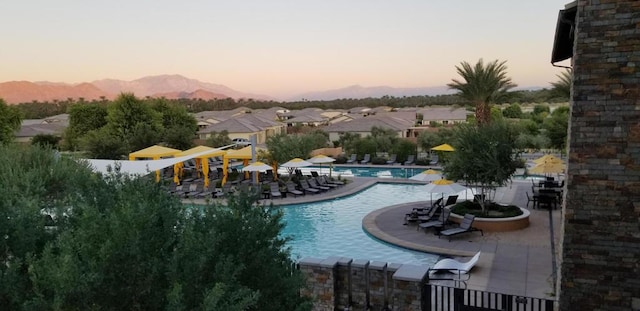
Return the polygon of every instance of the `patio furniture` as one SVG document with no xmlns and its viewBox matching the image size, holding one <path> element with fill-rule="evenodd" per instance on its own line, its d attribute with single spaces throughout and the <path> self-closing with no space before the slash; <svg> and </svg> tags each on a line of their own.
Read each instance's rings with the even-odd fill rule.
<svg viewBox="0 0 640 311">
<path fill-rule="evenodd" d="M 357 158 L 357 154 L 352 154 L 348 160 L 346 162 L 347 164 L 351 164 L 355 163 Z"/>
<path fill-rule="evenodd" d="M 310 187 L 309 183 L 305 180 L 303 179 L 299 181 L 301 187 L 304 191 L 306 193 L 316 194 L 320 192 L 320 190 L 315 188 Z"/>
<path fill-rule="evenodd" d="M 445 230 L 441 231 L 439 237 L 443 236 L 447 236 L 450 242 L 452 236 L 465 233 L 469 233 L 475 231 L 480 231 L 483 237 L 483 230 L 479 229 L 473 227 L 473 223 L 475 218 L 475 216 L 471 214 L 466 214 L 461 222 L 459 227 Z"/>
<path fill-rule="evenodd" d="M 391 154 L 389 160 L 386 161 L 387 166 L 388 165 L 392 165 L 398 163 L 396 162 L 397 156 L 396 154 Z"/>
<path fill-rule="evenodd" d="M 296 189 L 295 184 L 292 182 L 290 181 L 286 183 L 287 193 L 293 194 L 295 196 L 293 197 L 297 197 L 299 195 L 304 195 L 304 192 L 301 191 Z"/>
<path fill-rule="evenodd" d="M 434 266 L 429 269 L 429 272 L 446 271 L 453 273 L 467 274 L 475 266 L 479 259 L 481 253 L 479 250 L 470 260 L 466 262 L 462 262 L 454 259 L 448 258 L 443 259 L 435 263 Z"/>
<path fill-rule="evenodd" d="M 538 195 L 537 195 L 534 193 L 530 196 L 527 190 L 526 194 L 527 198 L 527 209 L 528 207 L 530 202 L 533 202 L 533 209 L 536 209 L 538 202 Z"/>
<path fill-rule="evenodd" d="M 407 159 L 404 163 L 404 165 L 411 165 L 415 163 L 415 155 L 408 155 Z"/>
<path fill-rule="evenodd" d="M 310 178 L 306 180 L 312 189 L 313 188 L 318 189 L 321 191 L 327 191 L 331 189 L 330 187 L 324 186 L 319 185 L 314 178 Z"/>
<path fill-rule="evenodd" d="M 363 160 L 360 161 L 360 164 L 369 164 L 370 162 L 371 157 L 370 154 L 365 154 Z"/>
<path fill-rule="evenodd" d="M 280 192 L 279 185 L 277 182 L 271 182 L 270 184 L 269 182 L 270 192 L 270 198 L 272 199 L 276 197 L 278 197 L 282 198 L 282 193 Z"/>
<path fill-rule="evenodd" d="M 322 186 L 332 188 L 336 188 L 340 186 L 336 184 L 334 184 L 328 183 L 324 177 L 325 176 L 319 176 L 315 178 L 315 179 L 318 184 Z"/>
<path fill-rule="evenodd" d="M 437 230 L 436 234 L 439 235 L 443 228 L 445 227 L 449 220 L 448 219 L 450 215 L 450 210 L 445 208 L 438 218 L 437 220 L 432 220 L 418 224 L 417 230 L 424 229 L 426 233 L 426 229 L 431 228 L 435 228 L 440 230 Z"/>
</svg>

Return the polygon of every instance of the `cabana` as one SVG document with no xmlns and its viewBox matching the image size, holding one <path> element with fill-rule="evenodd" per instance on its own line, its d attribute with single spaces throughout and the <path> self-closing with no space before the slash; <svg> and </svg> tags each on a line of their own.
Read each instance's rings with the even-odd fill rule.
<svg viewBox="0 0 640 311">
<path fill-rule="evenodd" d="M 229 160 L 232 159 L 243 160 L 243 165 L 246 166 L 248 165 L 253 156 L 252 151 L 253 146 L 248 146 L 241 149 L 227 151 L 223 159 L 223 173 L 222 186 L 227 182 L 228 176 Z M 256 154 L 261 148 L 255 147 Z M 274 172 L 278 171 L 276 166 L 276 168 L 274 168 Z M 245 173 L 248 174 L 248 172 Z"/>
<path fill-rule="evenodd" d="M 129 160 L 134 161 L 140 158 L 150 158 L 154 160 L 158 160 L 165 157 L 172 157 L 183 151 L 176 149 L 155 145 L 153 146 L 149 147 L 129 154 Z M 160 181 L 160 172 L 156 170 L 156 181 Z"/>
<path fill-rule="evenodd" d="M 227 151 L 215 148 L 204 146 L 198 146 L 193 148 L 183 151 L 175 155 L 177 157 L 181 157 L 188 156 L 196 154 L 201 154 L 200 156 L 194 157 L 196 161 L 196 167 L 202 169 L 204 181 L 204 187 L 208 187 L 209 183 L 209 177 L 208 179 L 209 169 L 209 163 L 208 159 L 211 158 L 225 155 Z M 174 164 L 174 181 L 177 185 L 180 181 L 180 173 L 183 166 L 183 162 Z M 203 154 L 201 153 L 206 152 Z"/>
</svg>

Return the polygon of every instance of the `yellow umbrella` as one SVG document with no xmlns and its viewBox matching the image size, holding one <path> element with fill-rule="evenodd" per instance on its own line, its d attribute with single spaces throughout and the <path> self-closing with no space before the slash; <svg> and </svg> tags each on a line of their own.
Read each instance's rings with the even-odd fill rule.
<svg viewBox="0 0 640 311">
<path fill-rule="evenodd" d="M 563 163 L 563 160 L 552 155 L 545 155 L 541 157 L 533 160 L 531 161 L 537 164 L 542 164 L 546 162 L 549 163 Z"/>
<path fill-rule="evenodd" d="M 441 172 L 431 169 L 422 172 L 409 178 L 409 179 L 413 180 L 424 181 L 433 181 L 438 180 L 442 178 L 441 173 Z"/>
<path fill-rule="evenodd" d="M 545 162 L 540 164 L 539 164 L 529 170 L 529 173 L 540 174 L 544 174 L 563 173 L 566 166 L 562 163 L 556 162 Z"/>
<path fill-rule="evenodd" d="M 431 150 L 436 151 L 442 151 L 451 152 L 455 150 L 453 147 L 448 144 L 444 144 L 431 148 Z"/>
</svg>

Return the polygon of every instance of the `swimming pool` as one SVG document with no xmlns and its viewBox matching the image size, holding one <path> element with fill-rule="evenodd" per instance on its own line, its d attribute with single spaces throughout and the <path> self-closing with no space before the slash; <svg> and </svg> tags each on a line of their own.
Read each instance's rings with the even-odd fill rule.
<svg viewBox="0 0 640 311">
<path fill-rule="evenodd" d="M 383 167 L 355 166 L 334 166 L 331 171 L 332 176 L 355 177 L 369 177 L 392 178 L 408 178 L 418 174 L 425 170 L 425 168 L 408 167 L 393 167 L 389 166 Z M 312 166 L 299 168 L 304 175 L 310 175 L 310 171 L 316 171 L 324 175 L 329 175 L 329 165 L 324 165 L 322 166 Z M 285 167 L 278 169 L 278 174 L 289 174 Z"/>
<path fill-rule="evenodd" d="M 365 215 L 374 210 L 396 204 L 425 200 L 429 197 L 424 191 L 424 185 L 390 184 L 379 183 L 354 195 L 333 200 L 302 204 L 283 206 L 285 226 L 282 234 L 293 238 L 288 244 L 292 249 L 292 254 L 294 261 L 306 257 L 324 258 L 334 256 L 408 264 L 417 264 L 432 265 L 438 259 L 438 255 L 424 253 L 393 246 L 369 236 L 362 228 L 362 220 Z"/>
</svg>

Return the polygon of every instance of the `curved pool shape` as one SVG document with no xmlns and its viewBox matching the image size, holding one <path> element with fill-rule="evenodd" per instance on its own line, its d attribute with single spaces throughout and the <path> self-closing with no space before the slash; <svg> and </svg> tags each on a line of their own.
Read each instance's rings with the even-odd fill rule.
<svg viewBox="0 0 640 311">
<path fill-rule="evenodd" d="M 349 166 L 342 165 L 338 166 L 331 167 L 331 174 L 335 177 L 339 176 L 350 177 L 368 177 L 391 178 L 408 178 L 423 172 L 426 168 L 406 167 L 400 167 L 384 166 L 380 167 L 362 166 Z M 323 165 L 321 166 L 313 166 L 298 168 L 306 175 L 310 175 L 312 170 L 324 175 L 329 175 L 330 171 L 329 165 Z M 287 168 L 278 168 L 278 174 L 288 174 Z"/>
<path fill-rule="evenodd" d="M 310 203 L 283 206 L 286 225 L 283 234 L 292 238 L 288 245 L 292 248 L 292 254 L 294 261 L 306 257 L 326 258 L 332 256 L 340 256 L 355 259 L 362 259 L 405 264 L 417 264 L 432 265 L 438 260 L 438 255 L 419 252 L 397 247 L 378 240 L 368 235 L 362 228 L 362 220 L 365 215 L 374 210 L 392 205 L 410 202 L 429 200 L 429 194 L 424 191 L 424 185 L 390 184 L 383 184 L 379 183 L 354 195 L 333 200 Z M 398 222 L 404 221 L 398 218 Z"/>
</svg>

